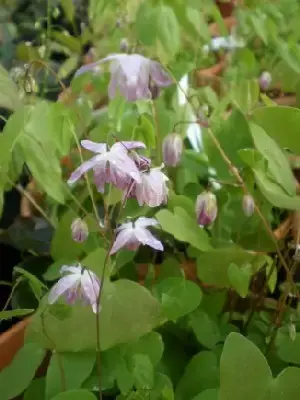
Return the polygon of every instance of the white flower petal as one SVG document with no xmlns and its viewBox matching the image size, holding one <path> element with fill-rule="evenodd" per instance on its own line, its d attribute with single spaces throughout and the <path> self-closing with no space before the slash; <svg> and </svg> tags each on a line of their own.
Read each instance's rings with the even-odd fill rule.
<svg viewBox="0 0 300 400">
<path fill-rule="evenodd" d="M 75 183 L 78 179 L 79 181 L 80 177 L 91 169 L 95 167 L 101 160 L 101 155 L 97 155 L 93 157 L 90 160 L 86 161 L 82 164 L 73 172 L 68 180 L 68 184 L 70 184 Z"/>
<path fill-rule="evenodd" d="M 150 226 L 155 226 L 159 224 L 159 222 L 155 219 L 153 218 L 141 217 L 137 219 L 134 224 L 136 228 L 144 228 Z"/>
<path fill-rule="evenodd" d="M 63 277 L 53 286 L 49 293 L 48 298 L 48 302 L 49 304 L 53 304 L 60 296 L 72 288 L 76 287 L 79 283 L 80 281 L 80 277 L 76 274 L 71 274 Z"/>
<path fill-rule="evenodd" d="M 126 245 L 127 243 L 132 241 L 132 239 L 135 239 L 134 229 L 122 229 L 118 234 L 112 248 L 110 252 L 110 254 L 114 254 L 115 253 Z"/>
<path fill-rule="evenodd" d="M 82 147 L 95 153 L 104 153 L 107 151 L 107 147 L 106 143 L 98 143 L 88 140 L 82 140 L 81 143 Z"/>
<path fill-rule="evenodd" d="M 146 229 L 140 228 L 135 228 L 135 229 L 134 233 L 138 241 L 144 245 L 150 246 L 151 247 L 157 250 L 163 251 L 163 246 L 161 242 L 153 236 L 151 232 Z"/>
</svg>

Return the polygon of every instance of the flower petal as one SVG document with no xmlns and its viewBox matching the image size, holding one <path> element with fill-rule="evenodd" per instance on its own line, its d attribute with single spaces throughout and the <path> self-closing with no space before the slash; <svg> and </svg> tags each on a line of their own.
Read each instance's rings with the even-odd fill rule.
<svg viewBox="0 0 300 400">
<path fill-rule="evenodd" d="M 74 274 L 78 274 L 80 277 L 82 269 L 82 268 L 80 264 L 76 265 L 77 266 L 73 265 L 71 266 L 67 265 L 63 265 L 60 270 L 60 274 L 62 274 L 68 272 Z"/>
<path fill-rule="evenodd" d="M 91 160 L 86 161 L 82 164 L 73 172 L 68 180 L 68 184 L 71 184 L 75 182 L 84 174 L 91 169 L 96 166 L 99 161 L 99 157 L 102 157 L 98 155 L 95 156 L 90 159 Z"/>
<path fill-rule="evenodd" d="M 155 219 L 153 218 L 141 217 L 137 219 L 134 224 L 136 228 L 144 228 L 150 226 L 154 226 L 159 225 L 159 222 Z"/>
<path fill-rule="evenodd" d="M 107 147 L 106 143 L 98 143 L 88 140 L 82 140 L 81 142 L 81 146 L 88 150 L 89 150 L 95 153 L 103 153 L 107 151 Z"/>
<path fill-rule="evenodd" d="M 156 84 L 161 87 L 166 87 L 172 84 L 173 82 L 171 78 L 161 65 L 160 63 L 153 61 L 151 61 L 150 68 L 150 73 L 151 77 Z"/>
<path fill-rule="evenodd" d="M 163 251 L 163 247 L 162 243 L 151 234 L 147 229 L 143 228 L 135 228 L 135 229 L 134 233 L 139 242 L 143 244 L 143 245 L 147 245 L 157 250 Z"/>
<path fill-rule="evenodd" d="M 74 274 L 70 274 L 61 278 L 52 288 L 48 296 L 48 302 L 49 304 L 53 304 L 59 297 L 67 291 L 74 287 L 78 285 L 80 281 L 80 277 L 78 275 Z"/>
<path fill-rule="evenodd" d="M 116 143 L 112 146 L 112 150 L 117 150 L 122 149 L 126 150 L 130 150 L 138 148 L 146 148 L 146 146 L 143 142 L 137 141 L 121 141 Z"/>
<path fill-rule="evenodd" d="M 127 243 L 132 241 L 133 238 L 135 241 L 134 229 L 123 229 L 118 234 L 110 252 L 111 255 L 115 253 L 126 245 Z"/>
<path fill-rule="evenodd" d="M 105 62 L 110 61 L 115 59 L 119 59 L 123 58 L 120 56 L 127 56 L 123 54 L 110 54 L 110 55 L 102 59 L 90 64 L 85 65 L 78 69 L 75 74 L 75 77 L 80 75 L 91 70 L 92 70 L 99 65 Z"/>
<path fill-rule="evenodd" d="M 97 303 L 100 290 L 100 282 L 98 278 L 92 271 L 86 270 L 85 270 L 82 276 L 81 281 L 82 289 L 81 287 L 82 296 L 92 307 L 95 314 L 97 311 Z"/>
</svg>

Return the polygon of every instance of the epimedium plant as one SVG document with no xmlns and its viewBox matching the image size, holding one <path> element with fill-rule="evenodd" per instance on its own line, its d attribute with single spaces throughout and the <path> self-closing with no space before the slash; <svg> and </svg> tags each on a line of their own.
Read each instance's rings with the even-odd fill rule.
<svg viewBox="0 0 300 400">
<path fill-rule="evenodd" d="M 94 1 L 89 3 L 89 15 L 95 47 L 100 59 L 79 68 L 71 83 L 71 91 L 66 89 L 54 70 L 47 70 L 59 81 L 64 91 L 57 102 L 53 103 L 33 97 L 20 97 L 17 87 L 5 70 L 1 68 L 2 86 L 1 105 L 13 110 L 1 135 L 0 188 L 2 193 L 14 185 L 24 165 L 28 168 L 40 197 L 17 186 L 35 210 L 31 220 L 36 237 L 47 243 L 46 251 L 35 245 L 34 252 L 47 255 L 47 267 L 38 273 L 20 266 L 15 267 L 16 285 L 27 281 L 35 298 L 36 310 L 22 307 L 0 313 L 1 319 L 32 314 L 26 333 L 24 345 L 9 366 L 0 373 L 1 397 L 9 400 L 24 392 L 24 399 L 154 399 L 198 400 L 211 399 L 293 399 L 299 397 L 299 289 L 297 284 L 299 215 L 300 204 L 297 180 L 293 173 L 298 153 L 298 108 L 260 104 L 258 96 L 249 96 L 250 90 L 236 92 L 236 81 L 226 80 L 229 90 L 220 99 L 210 88 L 198 89 L 190 83 L 190 73 L 199 66 L 193 51 L 207 40 L 200 22 L 221 16 L 212 1 L 200 6 L 194 2 L 129 2 L 121 7 L 118 22 L 112 7 L 120 2 Z M 110 36 L 110 21 L 124 27 L 127 42 L 122 43 L 123 54 L 119 54 L 120 37 Z M 100 93 L 109 97 L 106 107 L 95 110 Z M 47 367 L 43 377 L 35 377 L 36 371 L 46 357 Z M 207 112 L 203 110 L 203 97 L 210 103 Z M 281 230 L 291 231 L 291 235 L 286 239 Z M 50 234 L 50 240 L 42 237 L 45 230 Z M 253 82 L 259 88 L 259 73 Z M 108 33 L 101 37 L 106 22 Z M 27 249 L 33 251 L 31 241 Z M 199 44 L 192 39 L 196 34 Z"/>
</svg>

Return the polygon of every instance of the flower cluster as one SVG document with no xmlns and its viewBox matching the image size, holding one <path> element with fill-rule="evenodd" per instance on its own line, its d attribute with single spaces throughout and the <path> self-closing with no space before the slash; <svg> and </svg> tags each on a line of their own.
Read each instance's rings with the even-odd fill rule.
<svg viewBox="0 0 300 400">
<path fill-rule="evenodd" d="M 167 201 L 168 193 L 168 188 L 167 186 L 168 178 L 161 170 L 161 168 L 150 168 L 151 164 L 151 160 L 141 156 L 133 150 L 146 147 L 142 142 L 116 142 L 109 150 L 106 144 L 93 142 L 88 140 L 82 140 L 81 145 L 85 148 L 97 154 L 89 160 L 80 165 L 72 174 L 69 179 L 69 184 L 75 183 L 84 174 L 89 170 L 93 170 L 95 184 L 99 192 L 104 193 L 104 188 L 106 183 L 110 183 L 124 191 L 125 198 L 131 197 L 135 197 L 140 205 L 146 204 L 150 207 L 156 207 Z"/>
<path fill-rule="evenodd" d="M 172 80 L 163 68 L 160 63 L 153 61 L 138 54 L 111 54 L 103 59 L 91 64 L 86 65 L 80 68 L 76 73 L 77 76 L 88 71 L 93 70 L 101 64 L 107 62 L 111 62 L 110 66 L 111 78 L 108 90 L 109 97 L 112 98 L 116 97 L 117 89 L 129 102 L 143 99 L 150 99 L 157 96 L 159 94 L 159 90 L 172 84 Z M 153 97 L 153 87 L 155 87 L 157 93 Z"/>
</svg>

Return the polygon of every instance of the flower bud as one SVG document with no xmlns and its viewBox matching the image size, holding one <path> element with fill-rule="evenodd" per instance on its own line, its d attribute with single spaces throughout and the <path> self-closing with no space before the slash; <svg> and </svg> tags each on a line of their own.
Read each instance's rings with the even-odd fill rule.
<svg viewBox="0 0 300 400">
<path fill-rule="evenodd" d="M 267 71 L 263 71 L 265 72 L 262 72 L 259 79 L 259 83 L 261 90 L 265 90 L 264 91 L 268 89 L 272 81 L 272 77 L 270 73 Z"/>
<path fill-rule="evenodd" d="M 78 218 L 73 221 L 71 227 L 73 241 L 81 243 L 84 242 L 87 238 L 89 234 L 88 227 L 85 221 L 80 218 Z"/>
<path fill-rule="evenodd" d="M 255 209 L 255 205 L 253 197 L 249 194 L 245 194 L 243 197 L 242 206 L 244 213 L 247 217 L 249 217 L 253 215 Z"/>
<path fill-rule="evenodd" d="M 129 47 L 129 46 L 128 42 L 126 38 L 122 38 L 124 39 L 121 39 L 120 44 L 120 51 L 125 52 L 127 52 Z"/>
<path fill-rule="evenodd" d="M 217 205 L 217 201 L 216 196 L 212 193 L 208 191 L 206 191 L 198 196 L 196 202 L 196 210 L 197 220 L 199 225 L 208 225 L 210 224 L 216 219 L 218 210 Z"/>
<path fill-rule="evenodd" d="M 164 164 L 167 166 L 175 167 L 179 164 L 183 150 L 183 141 L 182 137 L 178 134 L 174 133 L 171 133 L 166 136 L 163 141 L 163 156 Z"/>
</svg>

